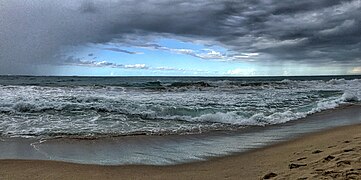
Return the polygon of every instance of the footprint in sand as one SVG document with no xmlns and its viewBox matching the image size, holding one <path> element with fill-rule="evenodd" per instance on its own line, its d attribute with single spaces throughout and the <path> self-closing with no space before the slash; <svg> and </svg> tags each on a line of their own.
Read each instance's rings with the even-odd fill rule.
<svg viewBox="0 0 361 180">
<path fill-rule="evenodd" d="M 324 152 L 320 150 L 316 150 L 311 153 L 313 154 L 317 154 L 322 152 Z"/>
<path fill-rule="evenodd" d="M 343 152 L 349 152 L 354 151 L 353 147 L 352 149 L 344 149 Z"/>
<path fill-rule="evenodd" d="M 297 161 L 301 161 L 302 160 L 307 159 L 307 157 L 300 157 L 302 158 L 298 158 Z"/>
<path fill-rule="evenodd" d="M 277 176 L 277 175 L 278 174 L 271 172 L 269 173 L 265 175 L 264 175 L 263 179 L 270 179 Z"/>
<path fill-rule="evenodd" d="M 329 161 L 335 158 L 334 156 L 330 155 L 329 155 L 323 159 L 326 161 Z"/>
<path fill-rule="evenodd" d="M 351 165 L 351 161 L 347 160 L 341 160 L 343 161 L 339 161 L 336 163 L 337 167 L 338 167 L 345 165 Z"/>
<path fill-rule="evenodd" d="M 291 169 L 298 168 L 303 166 L 307 166 L 307 164 L 298 164 L 292 163 L 290 164 L 289 165 L 289 169 Z"/>
</svg>

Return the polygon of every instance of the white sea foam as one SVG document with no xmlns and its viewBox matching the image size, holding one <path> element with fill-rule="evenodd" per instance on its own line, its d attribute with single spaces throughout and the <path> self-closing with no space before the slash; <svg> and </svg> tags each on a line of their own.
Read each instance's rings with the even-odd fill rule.
<svg viewBox="0 0 361 180">
<path fill-rule="evenodd" d="M 341 99 L 346 102 L 354 102 L 359 101 L 359 99 L 358 95 L 354 92 L 346 92 L 342 95 Z"/>
<path fill-rule="evenodd" d="M 216 112 L 218 113 L 210 114 L 204 114 L 198 117 L 193 118 L 189 119 L 192 121 L 203 122 L 210 122 L 223 123 L 241 125 L 250 125 L 254 123 L 250 121 L 251 120 L 239 115 L 235 112 L 226 112 L 228 113 Z"/>
</svg>

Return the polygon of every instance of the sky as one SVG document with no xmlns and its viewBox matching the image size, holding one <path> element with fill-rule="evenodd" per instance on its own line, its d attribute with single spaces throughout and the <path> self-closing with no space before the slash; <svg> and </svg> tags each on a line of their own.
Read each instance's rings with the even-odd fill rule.
<svg viewBox="0 0 361 180">
<path fill-rule="evenodd" d="M 284 76 L 307 75 L 346 75 L 361 74 L 361 0 L 304 0 L 300 1 L 288 0 L 148 0 L 141 1 L 133 0 L 64 0 L 60 1 L 46 0 L 0 0 L 0 74 L 7 75 L 124 76 Z"/>
</svg>

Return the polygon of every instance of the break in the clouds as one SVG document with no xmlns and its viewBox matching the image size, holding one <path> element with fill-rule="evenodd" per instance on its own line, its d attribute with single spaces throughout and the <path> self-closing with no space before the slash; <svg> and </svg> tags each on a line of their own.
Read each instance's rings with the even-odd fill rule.
<svg viewBox="0 0 361 180">
<path fill-rule="evenodd" d="M 145 1 L 125 0 L 65 0 L 61 1 L 43 0 L 24 1 L 20 0 L 0 0 L 0 74 L 51 74 L 58 66 L 67 65 L 67 52 L 63 50 L 72 47 L 79 47 L 91 44 L 100 46 L 104 50 L 118 53 L 119 64 L 122 64 L 122 54 L 136 56 L 144 53 L 127 49 L 119 48 L 118 44 L 125 47 L 147 47 L 171 53 L 189 56 L 200 59 L 200 64 L 219 60 L 226 63 L 233 62 L 237 63 L 251 62 L 258 66 L 266 64 L 271 67 L 284 64 L 302 64 L 309 66 L 324 66 L 331 65 L 342 70 L 337 72 L 349 73 L 359 72 L 361 51 L 361 0 L 305 0 L 301 1 L 287 0 L 280 1 L 276 0 L 245 0 L 241 1 L 229 0 L 210 1 L 150 0 Z M 181 41 L 204 45 L 210 48 L 198 49 L 192 49 L 180 47 L 175 48 L 157 44 L 157 38 L 177 39 Z M 230 74 L 237 73 L 240 68 L 236 67 L 223 72 Z M 225 51 L 212 50 L 213 46 L 223 47 Z M 169 67 L 168 70 L 178 69 L 167 64 L 158 67 Z M 51 68 L 41 69 L 37 65 L 46 65 Z M 134 63 L 143 64 L 146 68 L 148 63 Z M 102 62 L 93 60 L 93 64 Z M 139 69 L 143 68 L 134 66 Z"/>
<path fill-rule="evenodd" d="M 101 61 L 82 59 L 72 57 L 68 57 L 64 62 L 61 63 L 64 65 L 80 66 L 91 67 L 103 67 L 121 69 L 143 69 L 155 71 L 171 71 L 188 72 L 186 71 L 195 72 L 201 72 L 206 73 L 208 72 L 200 70 L 194 69 L 183 69 L 179 68 L 163 67 L 149 67 L 145 64 L 122 64 L 105 61 Z"/>
</svg>

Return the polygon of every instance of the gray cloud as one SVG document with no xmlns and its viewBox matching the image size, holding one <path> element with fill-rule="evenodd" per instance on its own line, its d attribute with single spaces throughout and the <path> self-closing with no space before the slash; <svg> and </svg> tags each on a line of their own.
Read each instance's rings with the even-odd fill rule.
<svg viewBox="0 0 361 180">
<path fill-rule="evenodd" d="M 122 49 L 118 48 L 101 48 L 104 50 L 112 51 L 117 52 L 129 54 L 142 54 L 139 52 L 135 52 Z"/>
<path fill-rule="evenodd" d="M 361 55 L 361 0 L 321 0 L 317 1 L 309 0 L 298 1 L 290 0 L 279 1 L 275 0 L 266 1 L 256 0 L 235 1 L 231 0 L 209 1 L 182 1 L 150 0 L 144 1 L 122 0 L 105 1 L 101 0 L 84 1 L 80 0 L 66 0 L 62 1 L 40 0 L 30 1 L 14 0 L 10 1 L 0 0 L 0 73 L 42 74 L 43 69 L 29 68 L 29 65 L 46 64 L 58 64 L 61 59 L 57 55 L 65 46 L 76 46 L 91 43 L 104 43 L 115 42 L 127 44 L 142 43 L 149 42 L 154 37 L 162 36 L 182 39 L 188 41 L 203 41 L 210 45 L 220 45 L 228 49 L 232 56 L 239 57 L 230 60 L 243 60 L 248 58 L 257 62 L 270 62 L 279 63 L 291 61 L 303 63 L 320 64 L 329 63 L 359 67 L 360 63 L 358 60 Z M 245 55 L 256 53 L 260 54 L 251 58 Z M 136 52 L 121 51 L 116 51 L 131 54 Z M 143 41 L 139 43 L 139 36 Z"/>
</svg>

